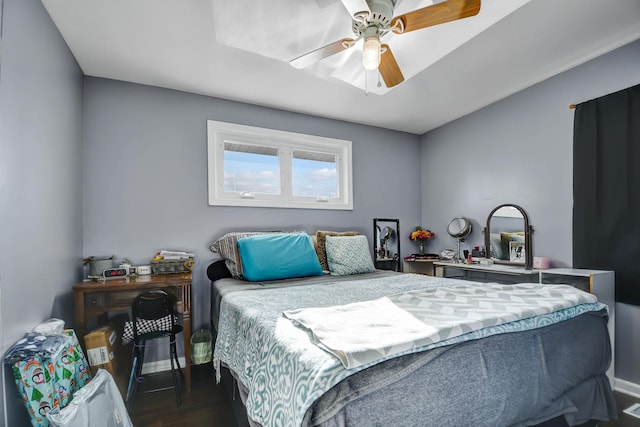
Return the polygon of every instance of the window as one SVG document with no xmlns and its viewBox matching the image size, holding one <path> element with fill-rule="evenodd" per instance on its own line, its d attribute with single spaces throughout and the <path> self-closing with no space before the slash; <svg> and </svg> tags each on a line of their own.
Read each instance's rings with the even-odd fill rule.
<svg viewBox="0 0 640 427">
<path fill-rule="evenodd" d="M 214 121 L 208 121 L 208 165 L 209 205 L 274 207 L 320 209 L 352 209 L 351 141 L 341 140 Z"/>
</svg>

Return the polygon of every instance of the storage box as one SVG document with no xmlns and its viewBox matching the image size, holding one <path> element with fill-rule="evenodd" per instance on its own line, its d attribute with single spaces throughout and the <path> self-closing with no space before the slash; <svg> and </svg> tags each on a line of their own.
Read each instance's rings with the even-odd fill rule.
<svg viewBox="0 0 640 427">
<path fill-rule="evenodd" d="M 120 342 L 117 331 L 111 326 L 104 326 L 96 329 L 87 334 L 84 339 L 88 359 L 92 374 L 95 375 L 99 367 L 108 371 L 115 376 L 118 369 L 118 359 L 121 357 L 120 352 Z"/>
<path fill-rule="evenodd" d="M 194 260 L 193 258 L 181 258 L 179 259 L 163 259 L 150 262 L 152 270 L 154 274 L 162 274 L 183 273 L 187 273 L 193 270 Z"/>
</svg>

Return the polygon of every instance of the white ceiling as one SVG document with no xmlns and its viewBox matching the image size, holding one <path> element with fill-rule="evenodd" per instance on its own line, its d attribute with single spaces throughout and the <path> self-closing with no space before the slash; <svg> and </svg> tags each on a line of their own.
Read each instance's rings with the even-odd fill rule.
<svg viewBox="0 0 640 427">
<path fill-rule="evenodd" d="M 390 45 L 407 80 L 391 90 L 377 88 L 377 73 L 371 71 L 366 78 L 360 63 L 359 45 L 306 69 L 294 69 L 287 61 L 343 37 L 352 37 L 349 15 L 340 0 L 49 0 L 42 1 L 85 74 L 167 88 L 413 133 L 422 134 L 595 57 L 640 38 L 640 0 L 484 0 L 477 16 L 402 35 L 388 34 L 383 41 Z M 398 0 L 395 15 L 430 5 L 432 0 Z"/>
</svg>

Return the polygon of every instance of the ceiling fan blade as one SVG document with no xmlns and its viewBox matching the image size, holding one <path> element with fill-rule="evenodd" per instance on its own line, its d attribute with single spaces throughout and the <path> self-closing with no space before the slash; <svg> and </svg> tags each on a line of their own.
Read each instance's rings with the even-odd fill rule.
<svg viewBox="0 0 640 427">
<path fill-rule="evenodd" d="M 378 69 L 387 87 L 390 88 L 404 82 L 404 77 L 394 56 L 387 44 L 383 44 L 381 47 L 384 51 L 381 56 L 381 61 Z"/>
<path fill-rule="evenodd" d="M 370 11 L 369 5 L 368 5 L 366 0 L 341 0 L 344 6 L 347 10 L 352 18 L 359 12 L 365 12 L 369 13 Z"/>
<path fill-rule="evenodd" d="M 299 69 L 307 67 L 323 59 L 345 50 L 353 46 L 356 40 L 347 38 L 345 38 L 332 43 L 323 47 L 314 50 L 290 61 L 291 65 Z"/>
<path fill-rule="evenodd" d="M 476 15 L 480 10 L 481 0 L 449 0 L 436 4 L 401 15 L 393 19 L 391 26 L 394 26 L 399 20 L 404 28 L 404 32 L 408 32 L 464 18 Z"/>
</svg>

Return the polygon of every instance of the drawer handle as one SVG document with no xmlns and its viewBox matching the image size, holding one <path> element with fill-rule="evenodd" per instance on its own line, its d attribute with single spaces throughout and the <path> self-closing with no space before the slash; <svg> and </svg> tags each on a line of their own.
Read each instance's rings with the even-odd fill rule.
<svg viewBox="0 0 640 427">
<path fill-rule="evenodd" d="M 97 305 L 98 303 L 97 299 L 93 298 L 91 301 L 92 306 L 93 305 Z"/>
</svg>

